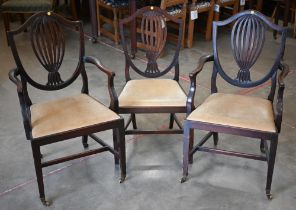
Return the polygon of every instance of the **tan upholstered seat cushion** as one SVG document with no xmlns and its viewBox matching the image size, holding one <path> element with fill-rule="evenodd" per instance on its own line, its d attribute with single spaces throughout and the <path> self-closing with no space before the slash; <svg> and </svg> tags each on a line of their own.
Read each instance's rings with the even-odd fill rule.
<svg viewBox="0 0 296 210">
<path fill-rule="evenodd" d="M 276 132 L 272 103 L 268 100 L 260 98 L 240 95 L 230 94 L 216 93 L 211 95 L 198 107 L 186 118 L 192 121 L 197 121 L 209 123 L 249 129 L 270 132 Z"/>
<path fill-rule="evenodd" d="M 180 86 L 177 82 L 171 79 L 145 79 L 141 80 L 134 80 L 128 81 L 124 88 L 119 97 L 119 108 L 136 107 L 150 107 L 148 106 L 155 107 L 186 107 L 186 101 L 187 97 L 186 95 Z"/>
<path fill-rule="evenodd" d="M 118 115 L 91 97 L 85 94 L 80 94 L 80 95 L 54 100 L 42 103 L 35 104 L 31 106 L 32 134 L 33 138 L 37 138 L 47 136 L 52 134 L 56 134 L 98 124 L 105 122 L 112 121 L 120 118 Z"/>
</svg>

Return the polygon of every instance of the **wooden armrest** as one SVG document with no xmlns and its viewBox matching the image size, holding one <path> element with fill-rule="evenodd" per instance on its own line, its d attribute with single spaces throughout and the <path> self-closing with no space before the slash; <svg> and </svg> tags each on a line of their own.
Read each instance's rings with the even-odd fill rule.
<svg viewBox="0 0 296 210">
<path fill-rule="evenodd" d="M 281 130 L 281 128 L 283 109 L 283 96 L 285 87 L 284 80 L 287 75 L 288 75 L 289 71 L 289 66 L 286 64 L 280 64 L 280 68 L 281 72 L 278 78 L 279 89 L 278 90 L 276 106 L 276 111 L 275 122 L 278 132 L 282 131 Z"/>
<path fill-rule="evenodd" d="M 8 76 L 9 74 L 9 79 L 17 86 L 17 90 L 18 92 L 22 92 L 22 84 L 18 77 L 19 73 L 19 71 L 16 67 L 15 69 L 10 70 Z"/>
<path fill-rule="evenodd" d="M 213 54 L 211 54 L 207 55 L 201 56 L 198 62 L 197 66 L 189 75 L 190 79 L 195 79 L 197 75 L 198 74 L 202 71 L 204 64 L 210 61 L 214 61 L 214 57 Z"/>
<path fill-rule="evenodd" d="M 281 72 L 278 78 L 278 81 L 279 87 L 286 85 L 284 83 L 285 76 L 286 77 L 290 71 L 289 70 L 289 66 L 287 64 L 283 63 L 280 65 L 280 68 Z"/>
<path fill-rule="evenodd" d="M 110 97 L 110 104 L 109 108 L 115 111 L 118 109 L 118 98 L 114 88 L 114 81 L 115 73 L 110 70 L 101 63 L 97 58 L 90 56 L 85 56 L 83 60 L 84 60 L 85 63 L 90 63 L 94 65 L 100 70 L 106 74 L 107 74 L 108 78 L 108 89 Z"/>
<path fill-rule="evenodd" d="M 17 87 L 17 89 L 20 105 L 23 120 L 23 124 L 25 129 L 26 137 L 29 140 L 31 140 L 31 131 L 32 129 L 31 122 L 30 118 L 31 114 L 29 106 L 31 103 L 30 101 L 28 105 L 28 96 L 26 90 L 23 89 L 22 82 L 19 80 L 18 75 L 20 74 L 18 69 L 16 68 L 11 70 L 10 69 L 8 76 L 9 74 L 9 78 Z"/>
<path fill-rule="evenodd" d="M 202 71 L 205 64 L 206 63 L 210 61 L 214 61 L 214 57 L 211 53 L 210 55 L 205 55 L 201 57 L 200 58 L 198 62 L 197 67 L 189 74 L 190 80 L 190 86 L 186 104 L 187 110 L 187 116 L 195 109 L 194 100 L 196 89 L 196 76 Z"/>
</svg>

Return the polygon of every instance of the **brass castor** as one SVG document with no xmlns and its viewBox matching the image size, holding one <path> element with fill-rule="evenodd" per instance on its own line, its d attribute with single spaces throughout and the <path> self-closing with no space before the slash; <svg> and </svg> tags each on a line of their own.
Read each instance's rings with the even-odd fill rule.
<svg viewBox="0 0 296 210">
<path fill-rule="evenodd" d="M 126 175 L 122 175 L 119 182 L 122 183 L 125 181 Z"/>
<path fill-rule="evenodd" d="M 266 193 L 266 197 L 267 195 L 268 200 L 272 200 L 273 198 L 272 194 L 269 189 L 268 191 L 267 189 Z"/>
<path fill-rule="evenodd" d="M 186 182 L 187 180 L 187 176 L 183 176 L 180 181 L 182 183 Z"/>
<path fill-rule="evenodd" d="M 44 198 L 40 198 L 41 201 L 44 206 L 49 206 L 52 204 L 49 202 Z"/>
</svg>

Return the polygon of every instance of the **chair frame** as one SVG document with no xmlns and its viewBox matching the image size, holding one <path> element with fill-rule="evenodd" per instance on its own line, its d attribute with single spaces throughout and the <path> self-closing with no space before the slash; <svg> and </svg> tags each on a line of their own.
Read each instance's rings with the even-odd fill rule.
<svg viewBox="0 0 296 210">
<path fill-rule="evenodd" d="M 107 151 L 111 152 L 114 156 L 116 166 L 120 161 L 121 175 L 120 182 L 124 181 L 126 174 L 124 124 L 124 121 L 122 117 L 116 120 L 105 122 L 90 126 L 77 129 L 73 131 L 66 131 L 61 133 L 49 135 L 43 137 L 33 138 L 32 133 L 31 117 L 30 107 L 32 103 L 27 90 L 27 83 L 40 90 L 51 91 L 59 90 L 68 86 L 81 75 L 83 84 L 81 92 L 88 95 L 89 91 L 88 86 L 88 80 L 85 68 L 85 63 L 90 63 L 96 66 L 102 72 L 108 76 L 108 88 L 111 101 L 109 107 L 114 108 L 113 102 L 116 94 L 114 88 L 114 78 L 115 74 L 102 65 L 99 60 L 92 57 L 84 56 L 84 35 L 82 21 L 70 21 L 59 15 L 49 12 L 41 12 L 32 16 L 19 28 L 13 31 L 8 31 L 8 38 L 17 67 L 9 72 L 9 78 L 17 86 L 17 90 L 22 114 L 24 127 L 27 140 L 30 140 L 32 149 L 40 198 L 43 204 L 47 206 L 51 204 L 45 198 L 42 168 L 67 161 Z M 79 34 L 80 47 L 79 50 L 79 59 L 77 67 L 70 79 L 63 81 L 57 77 L 58 73 L 53 78 L 49 72 L 48 81 L 46 85 L 41 84 L 33 80 L 26 72 L 19 57 L 14 38 L 14 36 L 24 32 L 29 26 L 32 33 L 36 25 L 39 24 L 42 17 L 44 21 L 51 20 L 50 27 L 54 24 L 59 25 L 51 33 L 56 35 L 58 44 L 65 45 L 63 38 L 59 33 L 62 26 L 74 31 L 77 30 Z M 102 146 L 101 148 L 88 150 L 80 153 L 67 156 L 44 162 L 41 161 L 42 156 L 40 150 L 41 146 L 82 136 L 82 142 L 85 149 L 88 147 L 87 141 L 88 135 Z M 62 62 L 65 49 L 53 49 L 49 54 L 48 63 L 42 60 L 42 50 L 46 48 L 46 40 L 37 46 L 33 45 L 33 49 L 40 62 L 47 71 L 52 70 L 51 63 L 58 66 L 57 73 Z M 102 140 L 92 133 L 113 129 L 113 137 L 114 149 Z M 51 34 L 47 31 L 41 32 L 46 37 L 44 34 Z M 35 38 L 31 33 L 31 41 Z"/>
<path fill-rule="evenodd" d="M 170 15 L 165 11 L 157 7 L 151 7 L 147 6 L 140 9 L 132 15 L 120 21 L 120 30 L 123 48 L 125 56 L 126 61 L 125 68 L 125 76 L 126 82 L 131 80 L 130 72 L 130 68 L 134 70 L 138 74 L 144 77 L 149 78 L 158 78 L 166 74 L 174 68 L 174 75 L 173 80 L 179 82 L 179 53 L 181 46 L 181 39 L 183 31 L 183 25 L 182 20 L 176 18 Z M 163 70 L 156 73 L 151 73 L 143 72 L 135 66 L 129 53 L 127 47 L 127 43 L 124 34 L 124 26 L 134 21 L 137 17 L 141 17 L 145 12 L 154 12 L 160 15 L 166 19 L 175 23 L 179 25 L 179 33 L 177 45 L 173 60 L 168 66 L 167 68 Z M 115 103 L 115 109 L 117 113 L 122 114 L 131 114 L 130 118 L 127 121 L 125 127 L 125 135 L 142 134 L 183 134 L 182 126 L 181 122 L 176 117 L 175 113 L 186 113 L 186 107 L 185 102 L 183 107 L 149 107 L 123 108 L 119 107 L 118 100 Z M 138 130 L 135 115 L 139 113 L 170 113 L 170 121 L 168 130 Z M 155 58 L 147 56 L 148 62 L 147 66 L 149 69 L 149 65 L 157 64 Z M 132 121 L 133 126 L 133 130 L 128 130 L 128 126 L 129 126 Z M 175 121 L 179 129 L 172 129 Z M 154 53 L 147 49 L 146 53 Z M 144 31 L 142 31 L 142 35 L 145 35 Z"/>
<path fill-rule="evenodd" d="M 208 7 L 202 8 L 197 11 L 199 13 L 197 14 L 204 13 L 208 12 L 207 16 L 208 15 L 206 27 L 206 32 L 205 37 L 206 41 L 210 41 L 212 37 L 212 24 L 214 16 L 214 12 L 213 8 L 215 4 L 215 0 L 211 0 L 210 2 L 210 6 Z M 188 30 L 187 43 L 187 47 L 190 48 L 191 48 L 193 44 L 194 29 L 195 21 L 197 20 L 192 20 L 189 14 Z M 196 11 L 196 5 L 198 4 L 199 0 L 193 0 L 191 5 L 189 8 L 189 12 Z"/>
<path fill-rule="evenodd" d="M 284 78 L 288 75 L 289 69 L 287 65 L 282 63 L 281 59 L 284 53 L 287 30 L 270 22 L 266 17 L 258 12 L 250 11 L 245 11 L 235 15 L 228 19 L 223 21 L 213 22 L 213 44 L 214 54 L 203 56 L 199 59 L 199 63 L 196 69 L 189 75 L 191 83 L 187 103 L 187 116 L 195 109 L 194 100 L 196 89 L 196 77 L 202 70 L 204 65 L 210 61 L 214 62 L 211 80 L 211 94 L 219 92 L 216 85 L 216 79 L 218 73 L 224 80 L 233 85 L 242 88 L 250 88 L 262 84 L 268 80 L 272 81 L 270 92 L 267 99 L 274 103 L 274 95 L 275 97 L 278 70 L 281 71 L 278 77 L 278 83 L 279 87 L 276 101 L 275 120 L 275 124 L 277 131 L 274 133 L 247 129 L 222 125 L 214 124 L 198 121 L 185 120 L 184 125 L 183 163 L 183 176 L 180 182 L 184 182 L 187 180 L 188 172 L 188 163 L 193 163 L 193 154 L 197 151 L 201 151 L 240 157 L 257 160 L 267 161 L 268 166 L 266 188 L 266 195 L 268 199 L 272 199 L 271 186 L 278 139 L 281 128 L 283 110 Z M 282 34 L 281 42 L 274 65 L 266 76 L 261 79 L 256 81 L 242 82 L 233 79 L 227 76 L 221 66 L 219 61 L 217 47 L 217 28 L 221 26 L 225 26 L 247 15 L 253 15 L 258 19 L 263 22 L 271 28 Z M 204 147 L 203 144 L 213 135 L 214 145 L 217 146 L 218 142 L 218 133 L 224 133 L 260 139 L 260 150 L 266 154 L 266 156 L 257 155 L 238 152 L 225 150 L 214 148 Z M 206 135 L 194 146 L 194 129 L 208 131 L 210 132 Z M 268 139 L 270 142 L 270 146 L 268 146 Z M 262 38 L 259 42 L 263 42 Z M 234 52 L 237 56 L 237 51 Z M 243 31 L 247 30 L 245 27 Z"/>
</svg>

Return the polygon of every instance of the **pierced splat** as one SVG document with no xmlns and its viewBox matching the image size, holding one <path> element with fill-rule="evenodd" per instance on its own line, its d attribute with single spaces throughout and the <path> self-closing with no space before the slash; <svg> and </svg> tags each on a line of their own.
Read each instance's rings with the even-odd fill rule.
<svg viewBox="0 0 296 210">
<path fill-rule="evenodd" d="M 156 61 L 163 49 L 165 45 L 167 34 L 167 30 L 165 18 L 160 14 L 154 11 L 148 11 L 143 14 L 143 17 L 141 23 L 141 36 L 142 42 L 146 51 L 146 56 L 148 60 L 147 66 L 145 72 L 146 74 L 151 75 L 157 74 L 161 72 L 160 71 L 156 62 Z"/>
<path fill-rule="evenodd" d="M 65 47 L 65 38 L 64 33 L 59 23 L 55 19 L 48 15 L 49 16 L 43 16 L 36 18 L 31 28 L 31 41 L 35 55 L 41 64 L 48 72 L 48 79 L 47 86 L 55 86 L 64 83 L 58 71 L 60 67 L 64 57 Z"/>
<path fill-rule="evenodd" d="M 240 17 L 236 22 L 233 27 L 231 36 L 231 40 L 232 48 L 235 60 L 239 67 L 240 68 L 237 74 L 236 80 L 242 83 L 247 83 L 251 82 L 250 70 L 257 60 L 261 52 L 264 45 L 265 35 L 265 25 L 261 19 L 254 15 L 251 14 Z"/>
</svg>

